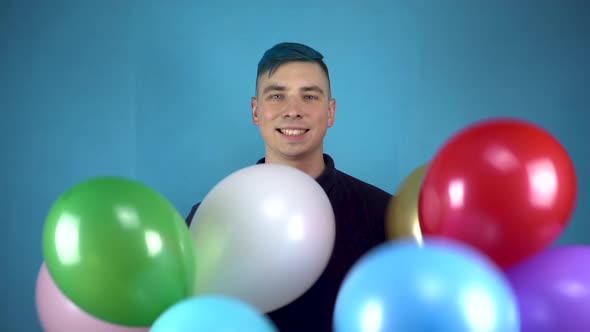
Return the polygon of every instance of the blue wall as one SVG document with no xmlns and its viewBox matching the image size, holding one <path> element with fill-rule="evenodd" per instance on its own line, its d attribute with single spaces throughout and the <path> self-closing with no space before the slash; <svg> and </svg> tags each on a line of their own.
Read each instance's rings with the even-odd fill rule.
<svg viewBox="0 0 590 332">
<path fill-rule="evenodd" d="M 157 2 L 69 2 L 0 1 L 0 171 L 1 251 L 2 255 L 0 331 L 40 331 L 34 308 L 34 284 L 42 259 L 41 236 L 45 215 L 57 195 L 78 181 L 97 175 L 122 175 L 136 178 L 165 194 L 184 216 L 223 176 L 255 162 L 263 153 L 262 141 L 250 119 L 249 99 L 253 93 L 257 61 L 265 50 L 281 40 L 308 43 L 324 53 L 332 74 L 334 95 L 337 99 L 336 124 L 328 132 L 326 147 L 340 169 L 391 192 L 412 169 L 429 159 L 448 136 L 467 124 L 491 116 L 509 115 L 528 119 L 550 130 L 570 152 L 578 174 L 578 205 L 569 226 L 558 243 L 590 243 L 590 181 L 589 132 L 590 40 L 588 36 L 589 5 L 584 1 L 475 2 L 467 1 L 370 1 L 366 4 L 303 3 L 282 7 L 273 2 L 241 5 L 225 0 L 218 0 L 212 5 Z"/>
</svg>

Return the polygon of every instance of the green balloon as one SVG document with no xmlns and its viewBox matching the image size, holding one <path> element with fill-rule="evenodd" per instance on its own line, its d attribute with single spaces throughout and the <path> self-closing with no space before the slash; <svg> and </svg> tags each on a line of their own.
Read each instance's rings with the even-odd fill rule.
<svg viewBox="0 0 590 332">
<path fill-rule="evenodd" d="M 195 259 L 191 236 L 184 220 L 170 203 L 161 195 L 143 184 L 122 177 L 100 177 L 84 181 L 74 186 L 60 196 L 49 210 L 43 230 L 43 252 L 47 268 L 55 283 L 69 299 L 89 314 L 110 323 L 127 326 L 148 327 L 170 306 L 192 295 L 195 281 Z"/>
</svg>

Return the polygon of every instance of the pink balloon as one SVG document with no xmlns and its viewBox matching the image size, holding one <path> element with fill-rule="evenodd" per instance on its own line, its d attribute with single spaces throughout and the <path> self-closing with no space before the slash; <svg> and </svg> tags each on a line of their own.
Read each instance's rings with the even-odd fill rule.
<svg viewBox="0 0 590 332">
<path fill-rule="evenodd" d="M 78 332 L 82 331 L 93 332 L 148 332 L 150 327 L 131 327 L 116 325 L 100 320 L 90 315 L 82 310 L 68 299 L 59 289 L 54 282 L 49 273 L 44 262 L 42 263 L 38 276 L 36 286 L 36 306 L 38 317 L 42 327 L 45 332 Z"/>
</svg>

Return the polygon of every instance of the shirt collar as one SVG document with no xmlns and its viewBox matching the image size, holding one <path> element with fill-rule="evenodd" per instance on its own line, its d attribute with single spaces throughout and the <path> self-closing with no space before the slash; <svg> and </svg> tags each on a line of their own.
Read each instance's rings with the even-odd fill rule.
<svg viewBox="0 0 590 332">
<path fill-rule="evenodd" d="M 325 167 L 323 171 L 316 179 L 316 180 L 324 190 L 327 194 L 331 190 L 335 182 L 336 178 L 336 173 L 335 164 L 333 158 L 327 154 L 323 154 L 324 164 L 325 162 Z M 261 164 L 265 163 L 265 158 L 262 158 L 257 161 L 257 164 Z"/>
</svg>

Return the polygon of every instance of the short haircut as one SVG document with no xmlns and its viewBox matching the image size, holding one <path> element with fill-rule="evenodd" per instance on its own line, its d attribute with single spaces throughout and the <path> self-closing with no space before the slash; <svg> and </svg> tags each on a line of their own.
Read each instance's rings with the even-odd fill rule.
<svg viewBox="0 0 590 332">
<path fill-rule="evenodd" d="M 317 63 L 324 72 L 330 85 L 329 71 L 323 60 L 324 56 L 319 52 L 312 48 L 303 44 L 290 42 L 283 42 L 276 45 L 266 51 L 259 62 L 258 65 L 256 81 L 256 87 L 257 87 L 258 78 L 265 73 L 270 77 L 280 65 L 291 62 L 306 62 Z"/>
</svg>

